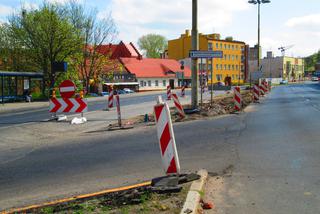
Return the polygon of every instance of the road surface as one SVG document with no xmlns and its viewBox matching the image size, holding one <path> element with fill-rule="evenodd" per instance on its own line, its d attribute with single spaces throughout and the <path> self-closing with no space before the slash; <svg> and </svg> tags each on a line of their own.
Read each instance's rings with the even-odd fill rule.
<svg viewBox="0 0 320 214">
<path fill-rule="evenodd" d="M 226 213 L 319 213 L 320 207 L 320 131 L 320 89 L 316 84 L 283 86 L 275 88 L 262 103 L 249 106 L 244 114 L 224 116 L 214 119 L 174 124 L 175 133 L 182 172 L 189 172 L 204 168 L 211 172 L 221 173 L 225 168 L 232 169 L 231 177 L 226 180 L 225 189 L 222 194 L 224 204 L 217 205 Z M 55 144 L 39 147 L 18 158 L 0 164 L 0 207 L 4 209 L 15 206 L 25 205 L 72 195 L 80 193 L 84 193 L 148 180 L 154 177 L 163 175 L 155 127 L 143 127 L 121 132 L 108 132 L 82 133 L 78 139 L 67 140 L 62 144 Z"/>
</svg>

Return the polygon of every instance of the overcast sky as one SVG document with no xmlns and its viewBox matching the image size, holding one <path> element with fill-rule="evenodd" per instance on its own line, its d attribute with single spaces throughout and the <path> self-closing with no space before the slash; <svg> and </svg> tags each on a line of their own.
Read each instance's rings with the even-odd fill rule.
<svg viewBox="0 0 320 214">
<path fill-rule="evenodd" d="M 102 17 L 111 12 L 117 24 L 119 32 L 119 40 L 136 43 L 138 38 L 144 34 L 153 33 L 161 34 L 170 39 L 178 38 L 185 30 L 191 28 L 191 0 L 82 0 L 78 0 L 82 3 L 89 7 L 96 7 L 99 11 L 99 17 Z M 281 54 L 277 47 L 284 46 L 294 45 L 294 47 L 288 50 L 286 55 L 293 56 L 306 56 L 312 54 L 320 49 L 320 0 L 271 0 L 271 4 L 265 4 L 261 5 L 261 45 L 263 48 L 263 56 L 267 50 L 271 50 L 277 55 Z M 246 0 L 198 0 L 199 8 L 199 33 L 220 33 L 223 38 L 230 36 L 237 40 L 243 41 L 247 43 L 251 46 L 257 43 L 257 5 L 248 4 Z M 14 10 L 20 8 L 21 4 L 37 6 L 41 1 L 37 0 L 0 0 L 0 20 L 5 21 L 7 16 Z M 66 0 L 48 0 L 62 3 Z"/>
</svg>

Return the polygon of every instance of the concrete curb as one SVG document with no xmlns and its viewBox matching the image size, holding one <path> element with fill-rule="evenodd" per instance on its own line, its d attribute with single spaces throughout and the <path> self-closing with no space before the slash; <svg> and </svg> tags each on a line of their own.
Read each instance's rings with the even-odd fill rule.
<svg viewBox="0 0 320 214">
<path fill-rule="evenodd" d="M 194 214 L 198 213 L 198 207 L 200 203 L 201 196 L 201 192 L 203 189 L 208 176 L 208 172 L 204 169 L 200 169 L 197 174 L 198 174 L 202 177 L 199 180 L 193 181 L 190 188 L 182 210 L 181 210 L 180 214 Z"/>
</svg>

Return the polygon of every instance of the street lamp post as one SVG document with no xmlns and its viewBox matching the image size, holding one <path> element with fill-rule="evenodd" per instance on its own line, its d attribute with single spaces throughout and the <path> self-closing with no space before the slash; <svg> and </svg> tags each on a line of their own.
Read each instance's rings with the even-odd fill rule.
<svg viewBox="0 0 320 214">
<path fill-rule="evenodd" d="M 260 71 L 260 6 L 261 4 L 270 3 L 270 0 L 249 0 L 248 3 L 253 4 L 258 4 L 258 55 L 257 53 L 258 61 L 258 68 Z"/>
<path fill-rule="evenodd" d="M 192 0 L 192 50 L 199 50 L 199 46 L 198 27 L 198 18 L 197 20 L 198 14 L 198 1 L 196 0 Z M 192 59 L 191 65 L 192 71 L 192 83 L 191 81 L 192 86 L 191 101 L 192 108 L 195 109 L 198 107 L 198 74 L 197 63 L 197 59 Z"/>
</svg>

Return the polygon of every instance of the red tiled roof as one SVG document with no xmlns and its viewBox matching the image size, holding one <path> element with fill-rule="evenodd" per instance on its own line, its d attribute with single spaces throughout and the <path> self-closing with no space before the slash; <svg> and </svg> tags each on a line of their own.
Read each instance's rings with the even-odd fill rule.
<svg viewBox="0 0 320 214">
<path fill-rule="evenodd" d="M 174 74 L 167 73 L 170 72 L 176 72 L 181 71 L 180 64 L 179 62 L 173 59 L 154 59 L 150 58 L 140 59 L 140 60 L 136 58 L 119 58 L 120 61 L 125 67 L 129 72 L 135 74 L 138 78 L 145 77 L 163 77 L 174 76 Z M 187 67 L 185 67 L 184 70 L 185 78 L 190 78 L 191 76 L 191 70 Z"/>
<path fill-rule="evenodd" d="M 141 55 L 132 43 L 126 44 L 125 44 L 121 41 L 117 46 L 113 52 L 111 57 L 112 59 L 116 59 L 121 57 L 128 58 L 137 58 L 141 56 Z"/>
<path fill-rule="evenodd" d="M 107 45 L 99 45 L 96 50 L 97 50 L 97 52 L 104 55 L 109 54 L 111 55 L 115 50 L 117 47 L 117 45 L 109 44 Z"/>
</svg>

